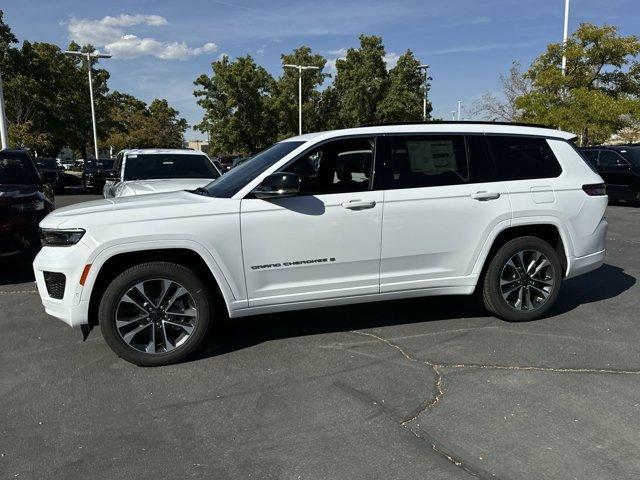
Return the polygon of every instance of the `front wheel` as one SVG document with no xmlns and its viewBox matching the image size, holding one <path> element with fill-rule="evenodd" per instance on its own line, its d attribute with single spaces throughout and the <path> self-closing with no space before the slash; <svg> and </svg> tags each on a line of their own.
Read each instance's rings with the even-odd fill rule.
<svg viewBox="0 0 640 480">
<path fill-rule="evenodd" d="M 197 349 L 205 337 L 210 323 L 211 299 L 206 287 L 194 272 L 182 265 L 166 262 L 151 262 L 134 266 L 126 270 L 113 280 L 106 290 L 99 306 L 99 320 L 104 340 L 119 357 L 140 366 L 159 366 L 181 361 Z"/>
<path fill-rule="evenodd" d="M 537 237 L 521 237 L 510 241 L 500 248 L 493 258 L 485 274 L 482 291 L 483 302 L 487 310 L 500 318 L 510 321 L 526 321 L 540 318 L 552 307 L 558 295 L 562 278 L 562 268 L 558 254 L 548 243 Z"/>
</svg>

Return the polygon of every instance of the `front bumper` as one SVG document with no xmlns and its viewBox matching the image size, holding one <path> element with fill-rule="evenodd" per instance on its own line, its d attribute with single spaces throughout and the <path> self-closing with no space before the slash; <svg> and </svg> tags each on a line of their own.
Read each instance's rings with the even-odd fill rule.
<svg viewBox="0 0 640 480">
<path fill-rule="evenodd" d="M 76 327 L 88 323 L 88 300 L 81 300 L 82 286 L 79 282 L 86 260 L 89 256 L 90 252 L 87 246 L 80 241 L 77 245 L 66 247 L 43 247 L 35 259 L 33 265 L 36 282 L 43 306 L 48 314 L 63 321 L 72 327 Z M 61 273 L 65 275 L 65 285 L 63 297 L 59 299 L 53 298 L 49 295 L 45 281 L 44 272 Z"/>
</svg>

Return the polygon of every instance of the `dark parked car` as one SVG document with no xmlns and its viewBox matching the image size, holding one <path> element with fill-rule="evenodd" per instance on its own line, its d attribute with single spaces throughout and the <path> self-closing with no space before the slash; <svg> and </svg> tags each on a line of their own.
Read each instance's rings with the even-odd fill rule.
<svg viewBox="0 0 640 480">
<path fill-rule="evenodd" d="M 66 177 L 64 173 L 64 168 L 54 158 L 38 157 L 33 161 L 41 176 L 46 175 L 48 178 L 55 194 L 64 193 L 65 186 L 67 186 Z"/>
<path fill-rule="evenodd" d="M 221 173 L 224 173 L 230 170 L 234 167 L 234 161 L 239 158 L 241 158 L 241 155 L 223 155 L 218 157 L 214 159 L 214 163 L 216 160 L 222 167 Z"/>
<path fill-rule="evenodd" d="M 50 183 L 55 180 L 54 174 L 50 172 L 39 173 L 29 154 L 23 150 L 0 150 L 0 257 L 22 251 L 37 251 L 40 247 L 38 225 L 41 220 L 54 209 L 54 198 Z"/>
<path fill-rule="evenodd" d="M 115 159 L 110 159 L 87 159 L 85 162 L 82 177 L 82 185 L 85 191 L 89 191 L 98 193 L 102 193 L 106 178 L 113 174 L 114 164 Z"/>
<path fill-rule="evenodd" d="M 626 146 L 603 146 L 582 148 L 581 150 L 586 159 L 598 172 L 605 181 L 608 195 L 612 201 L 628 201 L 640 206 L 640 146 L 636 145 Z"/>
</svg>

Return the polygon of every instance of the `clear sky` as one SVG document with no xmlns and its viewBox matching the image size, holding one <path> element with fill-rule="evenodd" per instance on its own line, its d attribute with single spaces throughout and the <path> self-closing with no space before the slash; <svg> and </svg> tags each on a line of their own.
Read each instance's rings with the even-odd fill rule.
<svg viewBox="0 0 640 480">
<path fill-rule="evenodd" d="M 53 42 L 65 48 L 71 39 L 81 43 L 91 42 L 102 51 L 110 51 L 115 57 L 101 64 L 111 72 L 110 88 L 133 94 L 147 101 L 165 97 L 192 125 L 200 120 L 202 112 L 195 102 L 192 82 L 199 74 L 211 72 L 210 63 L 224 53 L 232 57 L 248 53 L 275 76 L 281 72 L 280 54 L 306 44 L 329 59 L 328 71 L 346 48 L 357 46 L 360 33 L 381 35 L 386 47 L 389 65 L 408 48 L 422 61 L 431 65 L 432 86 L 431 95 L 435 116 L 449 118 L 460 99 L 467 107 L 484 92 L 498 90 L 498 74 L 508 71 L 512 61 L 517 60 L 526 66 L 551 42 L 562 41 L 564 0 L 290 0 L 125 0 L 121 1 L 89 0 L 9 0 L 1 3 L 6 20 L 20 40 Z M 615 24 L 623 34 L 640 34 L 640 0 L 571 0 L 571 30 L 582 22 Z M 186 139 L 203 138 L 200 134 L 188 130 Z"/>
</svg>

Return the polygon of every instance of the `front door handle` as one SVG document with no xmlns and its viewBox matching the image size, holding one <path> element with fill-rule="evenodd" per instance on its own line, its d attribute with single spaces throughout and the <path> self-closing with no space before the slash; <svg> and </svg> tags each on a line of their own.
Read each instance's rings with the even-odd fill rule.
<svg viewBox="0 0 640 480">
<path fill-rule="evenodd" d="M 477 192 L 470 195 L 471 198 L 479 201 L 483 201 L 494 200 L 500 198 L 501 193 L 497 192 L 493 192 L 482 191 L 478 192 Z"/>
<path fill-rule="evenodd" d="M 353 210 L 360 210 L 369 209 L 375 207 L 376 203 L 375 201 L 370 201 L 352 200 L 352 201 L 341 203 L 342 207 L 346 209 Z"/>
</svg>

